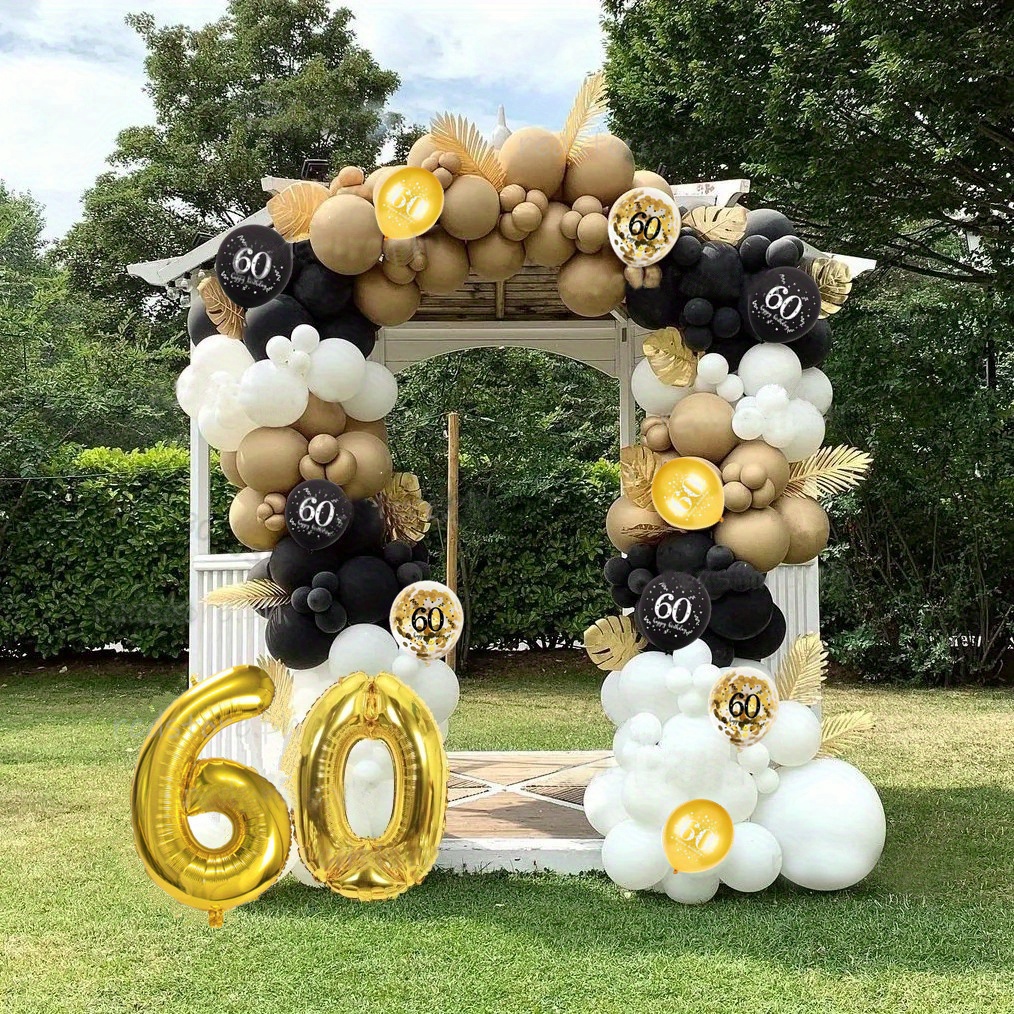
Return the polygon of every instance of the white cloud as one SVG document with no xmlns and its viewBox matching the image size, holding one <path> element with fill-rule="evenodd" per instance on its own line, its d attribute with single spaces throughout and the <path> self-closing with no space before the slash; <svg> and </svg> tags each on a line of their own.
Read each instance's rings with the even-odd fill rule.
<svg viewBox="0 0 1014 1014">
<path fill-rule="evenodd" d="M 16 190 L 30 190 L 46 205 L 49 236 L 61 236 L 79 215 L 81 194 L 102 170 L 120 129 L 152 120 L 151 104 L 144 94 L 143 47 L 123 19 L 129 11 L 148 10 L 159 25 L 183 23 L 196 26 L 218 18 L 226 8 L 224 0 L 114 0 L 86 3 L 69 0 L 0 0 L 0 135 L 3 139 L 0 176 Z M 537 122 L 553 127 L 560 125 L 584 74 L 599 67 L 602 59 L 598 0 L 485 2 L 416 2 L 412 0 L 345 0 L 354 13 L 357 37 L 384 67 L 398 71 L 403 84 L 392 105 L 413 120 L 424 122 L 435 112 L 449 110 L 469 116 L 485 131 L 494 126 L 497 103 L 505 103 L 511 126 Z"/>
</svg>

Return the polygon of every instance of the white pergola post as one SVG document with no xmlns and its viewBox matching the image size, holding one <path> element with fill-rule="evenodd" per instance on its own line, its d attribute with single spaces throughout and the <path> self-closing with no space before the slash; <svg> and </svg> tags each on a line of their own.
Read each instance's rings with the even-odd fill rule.
<svg viewBox="0 0 1014 1014">
<path fill-rule="evenodd" d="M 204 613 L 201 602 L 200 575 L 196 566 L 197 560 L 210 554 L 210 449 L 200 432 L 196 417 L 190 421 L 189 502 L 190 531 L 189 536 L 190 565 L 189 570 L 189 661 L 191 673 L 203 678 L 211 673 L 195 672 L 195 661 L 202 656 L 198 647 L 204 643 Z"/>
</svg>

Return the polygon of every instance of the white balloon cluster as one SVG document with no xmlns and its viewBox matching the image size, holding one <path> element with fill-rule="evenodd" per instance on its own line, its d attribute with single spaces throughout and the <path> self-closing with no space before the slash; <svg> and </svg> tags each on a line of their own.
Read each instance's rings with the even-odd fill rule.
<svg viewBox="0 0 1014 1014">
<path fill-rule="evenodd" d="M 351 418 L 364 422 L 378 421 L 391 411 L 397 399 L 397 381 L 384 365 L 367 361 L 355 345 L 341 338 L 320 339 L 317 329 L 304 323 L 293 330 L 291 337 L 273 336 L 265 346 L 269 358 L 255 362 L 242 342 L 215 334 L 194 347 L 190 363 L 177 382 L 177 399 L 188 416 L 197 417 L 199 429 L 210 445 L 220 450 L 235 450 L 245 435 L 257 427 L 284 427 L 295 423 L 306 410 L 311 393 L 323 401 L 340 403 Z"/>
<path fill-rule="evenodd" d="M 741 892 L 755 892 L 770 886 L 780 873 L 799 885 L 828 891 L 849 886 L 866 877 L 880 856 L 886 831 L 883 808 L 874 788 L 859 771 L 839 760 L 815 759 L 821 743 L 821 723 L 811 709 L 795 701 L 782 701 L 763 741 L 737 748 L 708 716 L 712 686 L 727 672 L 711 664 L 711 651 L 702 640 L 673 653 L 644 652 L 607 677 L 602 686 L 603 708 L 617 728 L 612 747 L 617 766 L 598 773 L 585 790 L 584 809 L 590 824 L 604 836 L 602 859 L 607 875 L 626 890 L 655 889 L 682 903 L 695 904 L 711 900 L 721 883 Z M 701 873 L 673 873 L 663 848 L 663 827 L 672 810 L 694 799 L 708 799 L 725 807 L 735 825 L 731 850 L 716 867 Z M 746 665 L 764 670 L 755 662 L 734 661 L 731 670 Z"/>
</svg>

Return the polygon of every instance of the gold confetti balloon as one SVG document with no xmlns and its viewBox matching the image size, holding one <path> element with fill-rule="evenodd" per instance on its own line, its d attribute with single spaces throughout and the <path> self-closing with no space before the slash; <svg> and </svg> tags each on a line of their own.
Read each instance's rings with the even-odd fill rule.
<svg viewBox="0 0 1014 1014">
<path fill-rule="evenodd" d="M 714 723 L 736 746 L 745 747 L 757 742 L 768 732 L 777 713 L 779 700 L 775 682 L 763 670 L 748 666 L 737 666 L 724 671 L 712 689 L 709 701 L 709 712 Z"/>
<path fill-rule="evenodd" d="M 385 237 L 392 239 L 407 239 L 422 235 L 435 224 L 443 210 L 444 202 L 444 191 L 434 174 L 421 168 L 405 167 L 389 175 L 374 192 L 374 202 L 377 222 Z"/>
<path fill-rule="evenodd" d="M 651 494 L 655 510 L 671 526 L 684 530 L 698 530 L 711 527 L 721 520 L 724 507 L 724 491 L 721 477 L 715 468 L 704 459 L 691 456 L 682 456 L 664 463 L 656 471 L 652 479 Z"/>
<path fill-rule="evenodd" d="M 719 803 L 706 799 L 694 799 L 673 810 L 663 827 L 663 845 L 667 859 L 676 873 L 696 873 L 708 870 L 719 864 L 728 853 L 733 843 L 734 829 L 732 820 L 728 812 Z"/>
<path fill-rule="evenodd" d="M 646 267 L 656 263 L 666 256 L 674 246 L 680 234 L 681 222 L 678 206 L 672 197 L 661 190 L 650 187 L 636 187 L 621 195 L 613 204 L 608 217 L 608 234 L 610 243 L 617 257 L 626 264 L 635 267 Z"/>
<path fill-rule="evenodd" d="M 446 585 L 433 581 L 419 581 L 405 587 L 396 598 L 390 611 L 390 626 L 392 633 L 402 648 L 425 660 L 444 658 L 452 649 L 462 633 L 464 622 L 463 608 L 456 594 Z"/>
</svg>

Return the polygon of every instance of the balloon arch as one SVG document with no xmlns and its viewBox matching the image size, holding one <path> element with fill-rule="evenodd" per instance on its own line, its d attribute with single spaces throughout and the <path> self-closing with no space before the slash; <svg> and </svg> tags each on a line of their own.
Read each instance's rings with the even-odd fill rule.
<svg viewBox="0 0 1014 1014">
<path fill-rule="evenodd" d="M 458 699 L 458 679 L 445 661 L 461 629 L 461 606 L 450 589 L 432 580 L 425 541 L 431 513 L 415 476 L 395 470 L 384 421 L 398 397 L 392 355 L 401 324 L 433 353 L 483 342 L 425 320 L 437 300 L 462 317 L 506 318 L 510 279 L 525 279 L 518 305 L 566 319 L 498 327 L 488 344 L 525 344 L 562 352 L 565 333 L 581 336 L 581 359 L 621 378 L 621 491 L 604 520 L 616 552 L 603 569 L 618 611 L 584 632 L 587 654 L 603 670 L 602 707 L 616 726 L 613 767 L 595 777 L 584 796 L 587 819 L 604 837 L 601 866 L 624 889 L 657 889 L 686 904 L 709 900 L 721 884 L 750 893 L 783 876 L 808 888 L 831 890 L 855 884 L 874 867 L 883 845 L 886 822 L 877 792 L 857 769 L 833 757 L 870 723 L 866 715 L 817 716 L 827 653 L 816 634 L 803 630 L 788 644 L 786 616 L 772 598 L 767 576 L 781 565 L 814 561 L 830 531 L 819 498 L 857 483 L 871 459 L 852 447 L 821 447 L 833 390 L 820 367 L 831 350 L 830 321 L 852 289 L 849 260 L 821 254 L 798 238 L 792 222 L 774 209 L 747 209 L 639 169 L 622 139 L 590 129 L 605 104 L 601 74 L 585 81 L 562 131 L 525 127 L 490 144 L 462 117 L 438 116 L 401 166 L 342 168 L 331 182 L 280 181 L 265 210 L 184 258 L 131 267 L 141 278 L 190 288 L 191 361 L 176 386 L 198 447 L 212 445 L 235 492 L 228 519 L 238 541 L 263 557 L 236 559 L 242 581 L 211 589 L 192 571 L 191 603 L 247 611 L 266 621 L 258 666 L 244 665 L 201 679 L 161 718 L 142 750 L 133 789 L 134 837 L 148 872 L 166 891 L 220 923 L 223 911 L 256 897 L 286 872 L 364 901 L 393 897 L 421 880 L 435 862 L 447 804 L 447 761 L 441 742 Z M 264 747 L 246 764 L 217 757 L 223 725 L 259 724 Z M 216 840 L 207 820 L 224 812 L 231 829 Z M 206 518 L 206 481 L 197 497 L 195 522 Z M 199 552 L 208 538 L 199 523 L 192 537 Z M 632 398 L 646 413 L 635 434 Z M 643 333 L 643 359 L 632 351 L 637 332 Z M 191 474 L 201 484 L 200 454 Z"/>
</svg>

